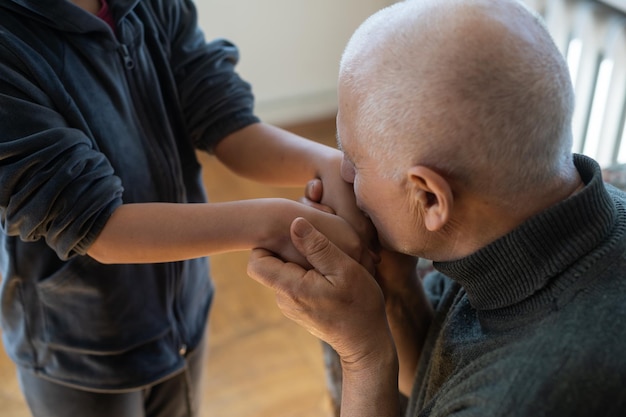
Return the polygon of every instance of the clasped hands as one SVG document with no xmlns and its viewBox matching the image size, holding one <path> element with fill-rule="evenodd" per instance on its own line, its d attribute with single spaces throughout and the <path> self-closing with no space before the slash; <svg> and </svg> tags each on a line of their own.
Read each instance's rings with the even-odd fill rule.
<svg viewBox="0 0 626 417">
<path fill-rule="evenodd" d="M 277 303 L 284 315 L 304 327 L 312 334 L 331 345 L 340 356 L 344 370 L 351 367 L 357 371 L 370 367 L 375 367 L 379 357 L 389 358 L 391 351 L 395 352 L 385 310 L 385 301 L 382 288 L 388 287 L 376 279 L 376 265 L 380 256 L 371 249 L 363 251 L 363 239 L 368 239 L 368 243 L 372 241 L 375 232 L 371 224 L 352 202 L 349 214 L 338 210 L 338 214 L 360 231 L 341 230 L 343 243 L 355 239 L 362 244 L 347 245 L 334 241 L 315 227 L 306 219 L 299 217 L 292 222 L 290 229 L 291 244 L 307 262 L 288 262 L 267 249 L 259 248 L 252 251 L 247 272 L 252 278 L 275 291 Z M 315 179 L 306 187 L 306 204 L 327 212 L 335 212 L 324 202 L 321 181 Z M 353 196 L 350 185 L 346 184 L 345 195 Z M 404 264 L 415 261 L 402 258 Z"/>
</svg>

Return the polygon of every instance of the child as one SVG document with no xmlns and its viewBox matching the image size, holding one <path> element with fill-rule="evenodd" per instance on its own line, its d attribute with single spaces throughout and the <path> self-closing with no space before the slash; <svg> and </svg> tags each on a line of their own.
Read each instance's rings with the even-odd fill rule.
<svg viewBox="0 0 626 417">
<path fill-rule="evenodd" d="M 34 416 L 196 416 L 202 339 L 213 291 L 205 256 L 218 252 L 267 247 L 285 259 L 305 263 L 289 242 L 289 225 L 294 217 L 306 216 L 358 257 L 362 246 L 351 226 L 340 218 L 291 201 L 272 199 L 207 204 L 195 150 L 213 152 L 224 164 L 242 176 L 280 185 L 298 185 L 320 176 L 330 205 L 362 232 L 368 225 L 354 205 L 353 194 L 339 176 L 340 152 L 259 122 L 252 112 L 253 98 L 249 86 L 233 71 L 239 55 L 235 46 L 221 39 L 207 44 L 197 25 L 195 8 L 190 0 L 55 1 L 0 0 L 0 211 L 2 222 L 0 245 L 2 328 L 6 349 L 16 364 L 23 392 Z"/>
</svg>

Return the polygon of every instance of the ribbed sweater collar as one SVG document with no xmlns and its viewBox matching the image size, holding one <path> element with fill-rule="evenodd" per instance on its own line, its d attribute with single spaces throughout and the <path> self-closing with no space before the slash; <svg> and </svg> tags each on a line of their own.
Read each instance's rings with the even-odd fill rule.
<svg viewBox="0 0 626 417">
<path fill-rule="evenodd" d="M 579 274 L 574 272 L 563 274 L 570 268 L 585 268 L 578 261 L 607 239 L 617 219 L 617 212 L 612 199 L 603 184 L 600 167 L 592 159 L 576 154 L 574 160 L 585 186 L 580 192 L 531 218 L 511 232 L 471 255 L 455 261 L 434 263 L 435 268 L 461 284 L 465 290 L 472 306 L 478 310 L 498 310 L 506 316 L 521 314 L 549 304 L 554 304 L 561 293 L 571 286 Z"/>
</svg>

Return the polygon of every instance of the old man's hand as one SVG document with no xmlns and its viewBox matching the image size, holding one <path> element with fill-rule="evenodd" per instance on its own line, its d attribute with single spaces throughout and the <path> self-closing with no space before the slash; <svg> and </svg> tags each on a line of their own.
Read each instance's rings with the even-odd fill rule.
<svg viewBox="0 0 626 417">
<path fill-rule="evenodd" d="M 383 295 L 378 284 L 366 268 L 339 249 L 305 219 L 298 218 L 291 224 L 291 237 L 293 245 L 307 260 L 314 269 L 306 269 L 294 263 L 285 262 L 263 249 L 257 249 L 252 252 L 248 267 L 248 273 L 252 278 L 275 291 L 278 305 L 284 315 L 301 325 L 314 335 L 330 344 L 342 358 L 342 365 L 357 368 L 372 366 L 378 356 L 388 357 L 393 344 L 386 318 Z"/>
</svg>

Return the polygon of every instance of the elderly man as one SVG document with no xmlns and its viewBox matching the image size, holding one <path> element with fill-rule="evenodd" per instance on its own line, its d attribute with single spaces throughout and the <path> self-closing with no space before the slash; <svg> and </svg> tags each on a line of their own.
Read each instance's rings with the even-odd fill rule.
<svg viewBox="0 0 626 417">
<path fill-rule="evenodd" d="M 276 290 L 278 303 L 285 314 L 331 345 L 339 353 L 343 370 L 342 416 L 398 416 L 398 389 L 410 396 L 408 416 L 620 416 L 626 409 L 626 363 L 622 352 L 626 342 L 626 194 L 602 182 L 599 166 L 589 158 L 571 153 L 572 88 L 565 62 L 538 18 L 516 0 L 407 0 L 378 12 L 357 30 L 347 47 L 341 63 L 339 85 L 338 139 L 344 154 L 342 176 L 353 185 L 358 204 L 377 228 L 383 251 L 376 277 L 344 253 L 304 219 L 296 219 L 291 225 L 292 241 L 315 269 L 308 270 L 282 261 L 261 248 L 253 252 L 249 266 L 250 276 Z M 416 279 L 411 256 L 433 259 L 436 270 L 422 282 Z"/>
</svg>

